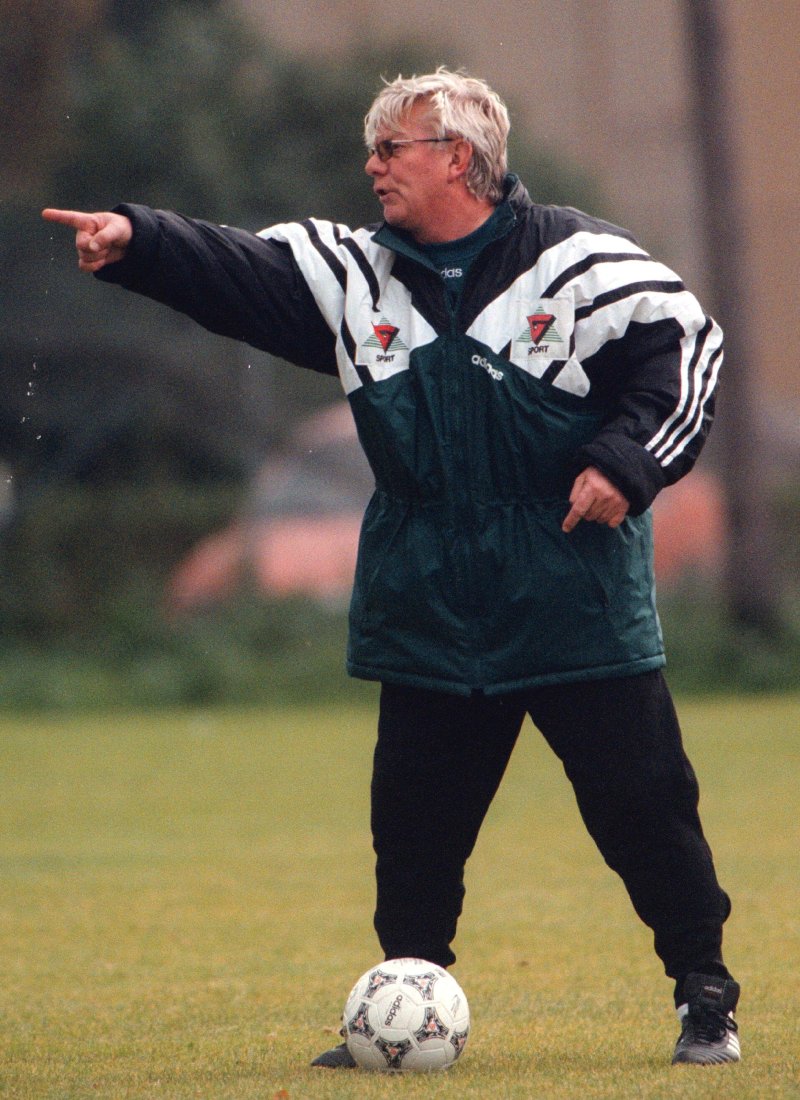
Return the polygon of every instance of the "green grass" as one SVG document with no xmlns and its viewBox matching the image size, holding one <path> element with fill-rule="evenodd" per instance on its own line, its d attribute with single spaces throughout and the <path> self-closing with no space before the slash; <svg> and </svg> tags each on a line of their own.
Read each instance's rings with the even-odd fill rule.
<svg viewBox="0 0 800 1100">
<path fill-rule="evenodd" d="M 728 962 L 744 986 L 740 1009 L 744 1062 L 715 1069 L 668 1066 L 676 1031 L 669 986 L 616 877 L 606 869 L 585 835 L 558 765 L 528 725 L 468 870 L 468 902 L 455 945 L 460 959 L 454 970 L 470 998 L 474 1030 L 462 1062 L 448 1073 L 421 1078 L 312 1071 L 308 1060 L 336 1040 L 337 1017 L 351 984 L 379 955 L 371 925 L 373 895 L 367 797 L 374 715 L 369 707 L 3 719 L 0 728 L 0 1094 L 22 1100 L 160 1098 L 315 1100 L 328 1097 L 695 1098 L 800 1097 L 797 763 L 800 697 L 687 701 L 680 706 L 688 749 L 701 778 L 703 819 L 722 881 L 734 897 L 734 912 L 726 928 Z"/>
</svg>

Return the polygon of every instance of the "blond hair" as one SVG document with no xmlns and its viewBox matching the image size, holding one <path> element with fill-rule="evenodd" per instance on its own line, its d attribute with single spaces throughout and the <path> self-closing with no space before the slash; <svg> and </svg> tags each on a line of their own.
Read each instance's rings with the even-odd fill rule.
<svg viewBox="0 0 800 1100">
<path fill-rule="evenodd" d="M 497 203 L 503 196 L 503 182 L 507 169 L 506 143 L 510 126 L 507 107 L 485 81 L 440 66 L 434 73 L 406 78 L 399 76 L 383 88 L 375 98 L 365 118 L 364 135 L 367 146 L 373 147 L 379 129 L 397 129 L 417 102 L 426 100 L 430 110 L 425 119 L 433 128 L 435 137 L 459 136 L 471 143 L 473 152 L 466 176 L 467 188 L 478 198 Z"/>
</svg>

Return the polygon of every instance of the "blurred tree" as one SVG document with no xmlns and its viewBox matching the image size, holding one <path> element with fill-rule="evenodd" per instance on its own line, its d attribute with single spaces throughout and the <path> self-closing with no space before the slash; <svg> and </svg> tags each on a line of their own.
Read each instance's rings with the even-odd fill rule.
<svg viewBox="0 0 800 1100">
<path fill-rule="evenodd" d="M 58 111 L 42 109 L 43 123 L 61 157 L 48 171 L 47 204 L 100 210 L 127 199 L 250 228 L 314 214 L 359 225 L 380 215 L 363 171 L 362 118 L 382 75 L 432 68 L 434 62 L 423 47 L 408 43 L 378 54 L 361 47 L 351 63 L 294 58 L 253 32 L 230 5 L 211 0 L 100 0 L 76 6 L 78 31 L 66 33 L 50 83 L 59 83 Z M 15 214 L 0 230 L 12 249 L 18 233 L 18 298 L 5 303 L 9 315 L 24 313 L 38 330 L 40 367 L 67 343 L 78 404 L 87 387 L 80 368 L 82 342 L 92 349 L 92 362 L 124 356 L 117 378 L 126 391 L 136 383 L 126 368 L 138 355 L 160 364 L 134 403 L 141 414 L 146 397 L 155 416 L 161 404 L 175 406 L 176 361 L 180 360 L 181 401 L 193 374 L 206 384 L 208 428 L 238 419 L 240 430 L 225 433 L 231 449 L 244 447 L 244 463 L 252 463 L 267 441 L 281 440 L 298 416 L 338 395 L 337 383 L 280 365 L 265 356 L 206 335 L 164 311 L 60 274 L 72 262 L 63 233 L 37 226 L 38 238 L 52 239 L 51 294 L 43 297 L 41 253 L 30 246 L 29 229 Z M 598 207 L 586 180 L 525 143 L 520 133 L 512 148 L 512 166 L 529 182 L 538 200 Z M 10 387 L 15 412 L 29 413 L 27 391 L 20 380 Z M 49 448 L 47 471 L 55 472 L 70 443 Z M 28 377 L 31 358 L 18 342 L 19 371 Z M 261 437 L 248 447 L 244 436 L 255 431 Z M 64 472 L 76 468 L 73 459 L 65 459 Z M 88 15 L 93 16 L 91 33 L 85 33 Z M 32 463 L 43 448 L 33 448 Z"/>
<path fill-rule="evenodd" d="M 127 197 L 208 218 L 253 228 L 310 213 L 358 222 L 371 215 L 369 189 L 363 186 L 360 122 L 364 102 L 363 77 L 328 62 L 313 65 L 287 55 L 254 34 L 228 7 L 209 0 L 161 4 L 116 0 L 110 6 L 106 30 L 83 43 L 71 76 L 70 153 L 55 175 L 56 198 L 96 209 Z"/>
<path fill-rule="evenodd" d="M 270 447 L 288 437 L 297 418 L 341 395 L 337 381 L 303 372 L 201 329 L 178 314 L 78 275 L 67 233 L 38 219 L 40 204 L 99 210 L 129 199 L 251 229 L 312 214 L 361 225 L 380 216 L 365 174 L 361 121 L 383 75 L 428 70 L 436 64 L 425 47 L 406 43 L 379 54 L 361 46 L 351 60 L 302 59 L 287 55 L 241 20 L 233 4 L 209 0 L 47 0 L 22 6 L 0 0 L 10 19 L 3 27 L 0 96 L 13 107 L 3 139 L 11 161 L 14 149 L 29 150 L 19 168 L 0 175 L 0 240 L 13 281 L 0 300 L 0 324 L 7 334 L 0 363 L 0 455 L 12 468 L 21 522 L 5 539 L 8 552 L 0 566 L 0 598 L 15 605 L 10 617 L 46 618 L 55 588 L 64 594 L 59 622 L 88 615 L 87 589 L 96 588 L 100 608 L 106 585 L 122 584 L 147 568 L 140 555 L 145 546 L 156 578 L 179 547 L 226 514 L 219 502 L 219 482 L 239 489 Z M 585 180 L 538 152 L 532 156 L 518 134 L 511 163 L 540 199 L 598 208 Z M 217 503 L 190 509 L 170 538 L 132 538 L 148 517 L 124 506 L 124 493 L 169 496 L 176 483 L 195 495 L 204 484 Z M 59 515 L 53 502 L 86 486 L 88 506 L 67 505 L 69 515 Z M 99 523 L 118 552 L 104 564 L 95 550 Z M 90 502 L 117 488 L 120 506 L 101 515 Z M 17 83 L 29 80 L 31 106 L 17 108 Z M 56 533 L 69 520 L 69 539 Z"/>
<path fill-rule="evenodd" d="M 58 139 L 59 120 L 66 108 L 64 97 L 65 79 L 73 42 L 95 18 L 103 0 L 0 0 L 0 91 L 3 107 L 0 117 L 0 200 L 24 199 L 58 161 L 62 153 Z"/>
<path fill-rule="evenodd" d="M 769 504 L 764 449 L 758 443 L 760 424 L 752 342 L 753 326 L 744 306 L 751 298 L 747 277 L 746 224 L 735 148 L 740 139 L 728 80 L 732 62 L 727 49 L 721 8 L 715 0 L 684 0 L 683 7 L 691 67 L 693 100 L 692 121 L 700 171 L 702 210 L 709 275 L 717 315 L 725 333 L 725 379 L 720 395 L 719 428 L 724 459 L 722 469 L 730 531 L 726 547 L 726 598 L 732 618 L 740 625 L 773 634 L 780 622 L 775 543 Z"/>
<path fill-rule="evenodd" d="M 362 50 L 352 64 L 292 57 L 254 33 L 229 6 L 210 0 L 153 3 L 148 0 L 112 0 L 105 31 L 83 41 L 73 70 L 68 155 L 55 175 L 56 198 L 75 206 L 104 207 L 125 196 L 213 220 L 254 227 L 313 214 L 358 225 L 375 219 L 379 213 L 363 174 L 362 117 L 380 82 L 378 73 L 432 67 L 423 49 L 412 44 L 398 46 L 394 57 Z M 586 182 L 541 153 L 534 156 L 516 135 L 511 158 L 522 175 L 531 177 L 540 201 L 569 201 L 577 206 L 595 201 Z"/>
</svg>

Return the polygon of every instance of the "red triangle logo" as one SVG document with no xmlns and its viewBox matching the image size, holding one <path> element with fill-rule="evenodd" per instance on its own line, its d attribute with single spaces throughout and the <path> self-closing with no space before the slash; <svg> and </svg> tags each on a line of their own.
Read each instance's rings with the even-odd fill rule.
<svg viewBox="0 0 800 1100">
<path fill-rule="evenodd" d="M 388 323 L 381 323 L 373 326 L 374 331 L 384 351 L 387 352 L 391 344 L 399 332 L 399 328 Z"/>
<path fill-rule="evenodd" d="M 537 313 L 527 317 L 530 329 L 531 337 L 534 344 L 538 345 L 551 325 L 555 320 L 555 315 L 543 313 Z"/>
</svg>

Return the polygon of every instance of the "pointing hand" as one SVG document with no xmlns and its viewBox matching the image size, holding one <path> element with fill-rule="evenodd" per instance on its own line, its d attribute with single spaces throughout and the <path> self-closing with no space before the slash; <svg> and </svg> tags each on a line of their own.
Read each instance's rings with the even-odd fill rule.
<svg viewBox="0 0 800 1100">
<path fill-rule="evenodd" d="M 563 521 L 562 528 L 563 532 L 570 532 L 582 520 L 597 522 L 613 528 L 619 526 L 627 514 L 630 506 L 625 496 L 596 468 L 588 467 L 576 478 L 570 497 L 571 509 Z"/>
<path fill-rule="evenodd" d="M 126 216 L 110 212 L 88 213 L 47 208 L 41 212 L 45 220 L 65 225 L 76 230 L 76 244 L 80 271 L 92 273 L 98 271 L 107 264 L 116 262 L 122 259 L 133 234 L 131 221 Z"/>
</svg>

